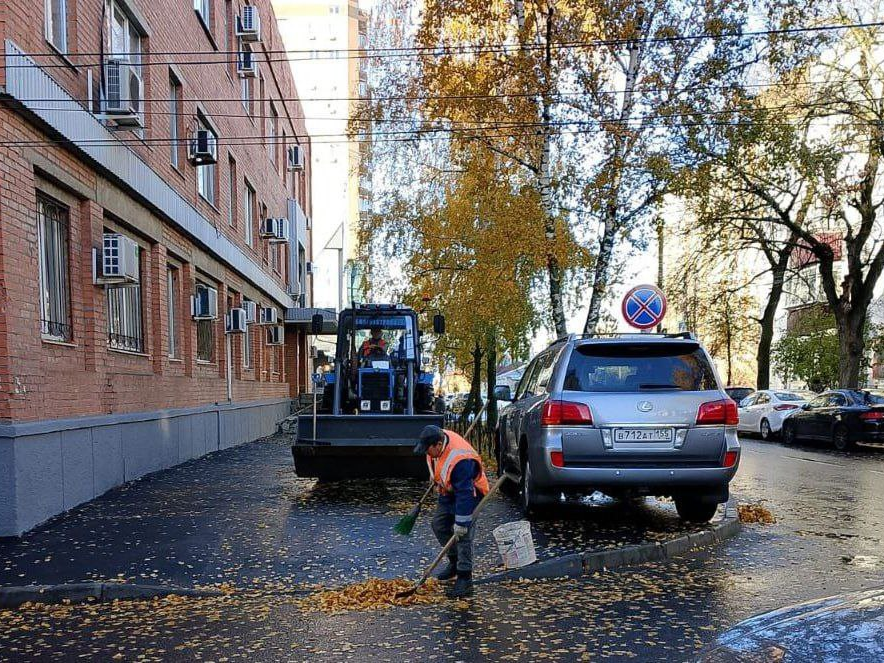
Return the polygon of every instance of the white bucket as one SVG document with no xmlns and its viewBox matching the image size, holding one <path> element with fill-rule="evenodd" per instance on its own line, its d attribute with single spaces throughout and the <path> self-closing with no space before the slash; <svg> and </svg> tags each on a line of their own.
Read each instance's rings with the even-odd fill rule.
<svg viewBox="0 0 884 663">
<path fill-rule="evenodd" d="M 507 569 L 519 568 L 534 563 L 537 559 L 531 531 L 530 521 L 522 520 L 503 524 L 493 530 L 493 535 L 504 564 Z"/>
</svg>

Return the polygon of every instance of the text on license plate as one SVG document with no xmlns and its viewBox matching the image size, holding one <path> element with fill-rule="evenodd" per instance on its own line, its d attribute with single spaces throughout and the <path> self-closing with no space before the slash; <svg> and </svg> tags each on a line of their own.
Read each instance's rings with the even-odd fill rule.
<svg viewBox="0 0 884 663">
<path fill-rule="evenodd" d="M 623 428 L 614 430 L 614 438 L 615 442 L 670 442 L 673 436 L 671 428 L 644 428 L 634 429 Z"/>
</svg>

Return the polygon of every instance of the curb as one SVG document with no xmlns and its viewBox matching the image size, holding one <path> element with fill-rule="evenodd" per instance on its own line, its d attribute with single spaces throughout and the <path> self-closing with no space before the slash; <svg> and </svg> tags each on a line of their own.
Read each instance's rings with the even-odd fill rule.
<svg viewBox="0 0 884 663">
<path fill-rule="evenodd" d="M 70 583 L 54 585 L 37 585 L 0 587 L 0 608 L 17 608 L 26 603 L 57 604 L 61 603 L 110 602 L 116 600 L 149 599 L 173 595 L 198 597 L 219 596 L 224 594 L 218 590 L 188 588 L 172 586 L 158 586 L 121 583 L 88 582 L 84 583 Z"/>
<path fill-rule="evenodd" d="M 729 502 L 724 511 L 724 517 L 705 530 L 686 534 L 664 542 L 658 542 L 570 554 L 541 561 L 523 568 L 506 571 L 475 580 L 476 585 L 511 580 L 531 580 L 581 576 L 622 567 L 669 560 L 682 556 L 694 550 L 721 543 L 735 536 L 741 529 L 741 524 L 737 516 L 735 505 Z"/>
</svg>

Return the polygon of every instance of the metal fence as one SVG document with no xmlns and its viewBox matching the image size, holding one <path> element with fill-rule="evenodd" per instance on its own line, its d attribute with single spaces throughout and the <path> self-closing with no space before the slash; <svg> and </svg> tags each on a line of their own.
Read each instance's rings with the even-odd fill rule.
<svg viewBox="0 0 884 663">
<path fill-rule="evenodd" d="M 486 419 L 483 416 L 475 425 L 467 438 L 474 448 L 483 456 L 489 459 L 494 458 L 494 433 L 493 429 L 489 427 Z M 447 422 L 446 426 L 452 430 L 465 437 L 471 423 L 462 421 L 459 417 L 455 420 Z"/>
</svg>

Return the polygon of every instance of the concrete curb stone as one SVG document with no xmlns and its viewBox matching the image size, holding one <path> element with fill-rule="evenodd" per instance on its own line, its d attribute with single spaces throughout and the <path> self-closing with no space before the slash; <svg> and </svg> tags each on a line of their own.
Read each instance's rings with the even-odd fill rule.
<svg viewBox="0 0 884 663">
<path fill-rule="evenodd" d="M 537 579 L 581 576 L 625 566 L 633 566 L 651 562 L 665 561 L 682 556 L 696 549 L 709 547 L 723 542 L 733 537 L 742 529 L 735 510 L 726 507 L 723 518 L 713 523 L 709 529 L 698 532 L 691 532 L 664 542 L 653 542 L 629 546 L 566 555 L 542 561 L 523 568 L 509 570 L 476 580 L 477 585 L 508 580 Z"/>
<path fill-rule="evenodd" d="M 69 583 L 54 585 L 36 585 L 5 587 L 0 587 L 0 608 L 8 609 L 17 608 L 26 603 L 57 604 L 61 603 L 110 602 L 116 600 L 148 599 L 172 595 L 199 597 L 219 596 L 223 593 L 218 590 L 120 583 L 87 582 L 85 583 Z"/>
</svg>

